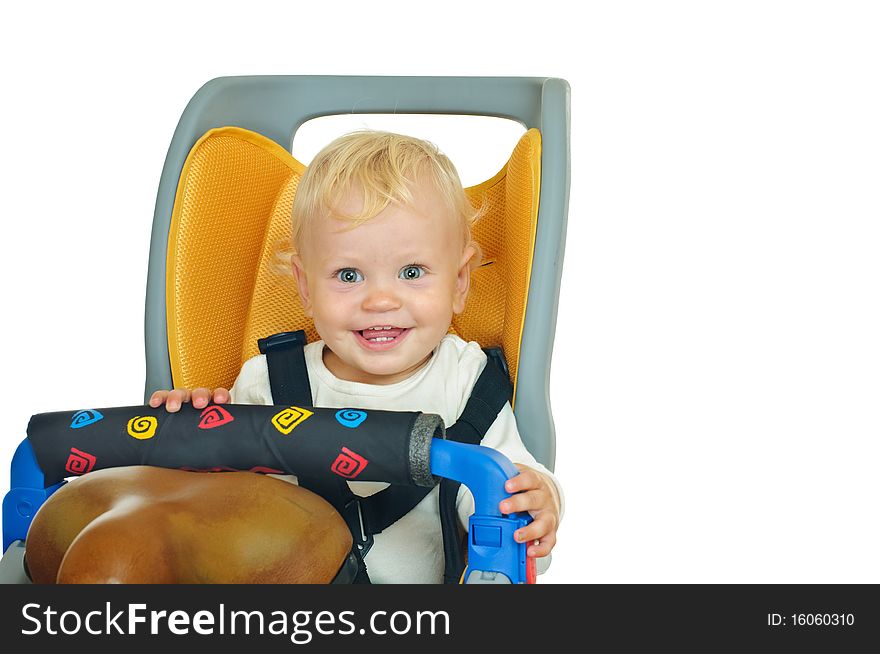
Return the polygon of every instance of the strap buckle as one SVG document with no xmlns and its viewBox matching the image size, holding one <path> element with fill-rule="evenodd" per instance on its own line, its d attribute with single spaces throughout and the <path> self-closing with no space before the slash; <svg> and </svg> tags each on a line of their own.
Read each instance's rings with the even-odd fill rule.
<svg viewBox="0 0 880 654">
<path fill-rule="evenodd" d="M 266 354 L 267 350 L 276 347 L 283 347 L 292 344 L 303 346 L 307 345 L 307 338 L 304 330 L 298 330 L 296 331 L 276 333 L 267 337 L 258 339 L 258 346 L 259 350 L 262 354 Z"/>
<path fill-rule="evenodd" d="M 509 368 L 503 351 L 500 347 L 495 346 L 493 347 L 482 348 L 483 350 L 489 360 L 495 363 L 504 374 L 508 381 L 510 380 Z"/>
<path fill-rule="evenodd" d="M 374 543 L 374 539 L 361 506 L 360 498 L 356 496 L 349 500 L 343 505 L 343 509 L 340 513 L 351 531 L 353 539 L 359 550 L 362 557 L 365 557 Z"/>
</svg>

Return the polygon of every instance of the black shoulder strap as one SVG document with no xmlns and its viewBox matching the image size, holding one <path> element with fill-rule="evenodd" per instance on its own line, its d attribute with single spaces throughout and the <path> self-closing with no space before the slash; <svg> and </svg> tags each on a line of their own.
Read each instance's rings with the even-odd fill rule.
<svg viewBox="0 0 880 654">
<path fill-rule="evenodd" d="M 447 438 L 460 442 L 478 444 L 494 422 L 506 402 L 510 401 L 512 394 L 512 387 L 507 373 L 496 363 L 496 355 L 490 356 L 487 351 L 487 363 L 477 380 L 464 409 L 455 424 L 446 429 Z M 499 352 L 501 348 L 490 348 Z"/>
<path fill-rule="evenodd" d="M 409 512 L 430 492 L 430 488 L 393 485 L 367 498 L 361 498 L 352 493 L 346 481 L 340 478 L 315 478 L 298 476 L 299 484 L 323 497 L 342 515 L 352 533 L 362 560 L 372 545 L 374 534 L 380 533 Z M 445 431 L 448 439 L 478 445 L 513 392 L 501 348 L 486 348 L 487 364 L 478 379 L 459 419 Z M 313 404 L 303 349 L 306 343 L 305 331 L 277 333 L 259 341 L 260 351 L 266 355 L 273 402 L 307 407 Z M 444 546 L 445 570 L 444 583 L 458 583 L 464 568 L 464 557 L 455 504 L 460 483 L 445 479 L 440 483 L 439 506 Z"/>
<path fill-rule="evenodd" d="M 304 330 L 292 332 L 283 332 L 258 340 L 259 350 L 266 355 L 271 392 L 274 403 L 306 407 L 311 407 L 313 402 L 304 353 L 304 347 L 307 341 Z M 354 577 L 356 583 L 369 583 L 364 558 L 373 541 L 372 536 L 363 523 L 357 497 L 353 494 L 344 479 L 326 477 L 310 477 L 298 475 L 297 479 L 300 486 L 316 493 L 332 504 L 345 521 L 355 541 L 352 553 L 358 569 Z"/>
<path fill-rule="evenodd" d="M 312 394 L 303 349 L 307 342 L 305 331 L 300 330 L 292 332 L 283 332 L 258 340 L 259 351 L 266 355 L 271 391 L 274 403 L 306 407 L 312 406 Z"/>
<path fill-rule="evenodd" d="M 478 445 L 512 395 L 512 386 L 509 379 L 506 362 L 500 348 L 483 348 L 488 357 L 486 365 L 476 382 L 464 409 L 455 424 L 447 428 L 446 433 L 448 440 Z M 439 507 L 445 559 L 444 584 L 458 584 L 465 567 L 464 550 L 457 517 L 456 503 L 460 482 L 444 478 L 440 485 Z"/>
</svg>

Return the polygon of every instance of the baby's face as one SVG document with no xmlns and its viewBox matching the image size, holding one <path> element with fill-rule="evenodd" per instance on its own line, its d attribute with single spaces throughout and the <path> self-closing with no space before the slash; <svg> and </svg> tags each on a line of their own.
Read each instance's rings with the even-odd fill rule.
<svg viewBox="0 0 880 654">
<path fill-rule="evenodd" d="M 340 379 L 373 384 L 389 384 L 405 379 L 422 366 L 447 332 L 454 313 L 463 311 L 469 284 L 469 262 L 474 250 L 464 247 L 458 222 L 429 183 L 420 182 L 413 187 L 414 203 L 407 207 L 392 204 L 372 219 L 352 229 L 349 221 L 328 218 L 315 221 L 301 245 L 301 256 L 295 257 L 293 263 L 303 305 L 325 343 L 324 363 Z M 353 189 L 337 208 L 350 216 L 359 213 L 363 203 L 361 189 Z"/>
</svg>

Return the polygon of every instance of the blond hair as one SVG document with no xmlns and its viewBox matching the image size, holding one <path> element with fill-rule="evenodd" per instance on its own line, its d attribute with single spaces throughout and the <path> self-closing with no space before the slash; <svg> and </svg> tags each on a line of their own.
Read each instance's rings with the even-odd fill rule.
<svg viewBox="0 0 880 654">
<path fill-rule="evenodd" d="M 427 178 L 445 202 L 450 213 L 460 221 L 463 248 L 470 245 L 477 253 L 471 260 L 472 267 L 480 264 L 481 252 L 471 233 L 472 226 L 485 210 L 473 206 L 465 193 L 454 165 L 434 144 L 414 137 L 376 130 L 360 130 L 339 137 L 326 146 L 316 155 L 299 182 L 292 207 L 292 245 L 298 254 L 304 237 L 314 220 L 329 216 L 351 220 L 353 227 L 372 219 L 393 202 L 407 206 L 413 202 L 411 187 L 417 180 Z M 337 204 L 351 186 L 362 188 L 364 197 L 363 209 L 356 215 L 340 214 Z"/>
</svg>

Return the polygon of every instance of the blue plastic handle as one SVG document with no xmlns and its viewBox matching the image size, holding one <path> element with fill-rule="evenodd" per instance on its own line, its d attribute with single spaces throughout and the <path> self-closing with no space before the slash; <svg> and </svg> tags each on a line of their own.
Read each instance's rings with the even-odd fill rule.
<svg viewBox="0 0 880 654">
<path fill-rule="evenodd" d="M 520 472 L 509 459 L 494 449 L 482 446 L 459 443 L 435 438 L 431 447 L 431 472 L 435 475 L 461 482 L 470 490 L 474 498 L 475 510 L 469 521 L 468 540 L 468 567 L 465 573 L 465 580 L 469 579 L 471 570 L 495 576 L 499 573 L 506 576 L 511 583 L 517 584 L 532 581 L 528 572 L 525 543 L 517 543 L 514 539 L 513 532 L 532 521 L 528 513 L 501 514 L 498 503 L 512 495 L 504 490 L 505 482 Z"/>
<path fill-rule="evenodd" d="M 33 517 L 48 497 L 65 483 L 63 481 L 46 489 L 44 475 L 37 461 L 30 442 L 25 438 L 14 453 L 11 465 L 10 486 L 11 490 L 4 497 L 2 508 L 3 532 L 3 553 L 16 539 L 24 542 Z"/>
</svg>

